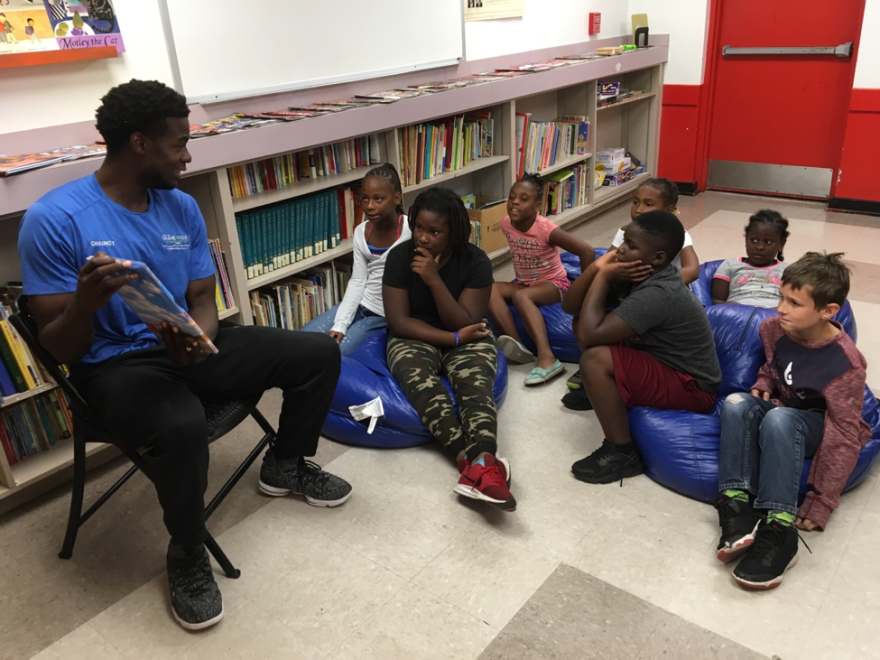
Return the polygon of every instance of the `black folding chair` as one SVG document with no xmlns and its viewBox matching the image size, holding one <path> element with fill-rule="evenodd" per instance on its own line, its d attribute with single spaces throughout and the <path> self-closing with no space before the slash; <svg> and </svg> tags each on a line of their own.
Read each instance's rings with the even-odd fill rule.
<svg viewBox="0 0 880 660">
<path fill-rule="evenodd" d="M 73 430 L 74 470 L 70 510 L 65 537 L 59 557 L 66 560 L 71 557 L 79 528 L 140 469 L 149 479 L 151 469 L 140 453 L 115 442 L 113 437 L 103 424 L 99 415 L 82 397 L 54 358 L 39 342 L 36 323 L 29 309 L 27 297 L 22 295 L 17 302 L 18 311 L 9 319 L 27 344 L 32 353 L 68 397 L 74 421 Z M 207 520 L 267 446 L 273 443 L 277 434 L 257 408 L 260 395 L 245 399 L 222 402 L 203 401 L 209 434 L 208 443 L 214 442 L 231 431 L 249 416 L 253 417 L 265 434 L 207 505 L 205 515 Z M 125 474 L 92 504 L 86 512 L 82 514 L 86 467 L 86 445 L 89 441 L 115 444 L 134 464 Z M 234 567 L 212 536 L 208 534 L 205 544 L 228 578 L 239 578 L 240 570 Z"/>
</svg>

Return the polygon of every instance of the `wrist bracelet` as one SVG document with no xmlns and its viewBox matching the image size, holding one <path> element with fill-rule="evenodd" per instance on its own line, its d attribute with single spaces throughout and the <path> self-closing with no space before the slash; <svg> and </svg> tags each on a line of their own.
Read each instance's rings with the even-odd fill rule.
<svg viewBox="0 0 880 660">
<path fill-rule="evenodd" d="M 457 347 L 459 346 L 459 334 L 458 332 L 454 332 L 455 342 L 454 346 Z"/>
</svg>

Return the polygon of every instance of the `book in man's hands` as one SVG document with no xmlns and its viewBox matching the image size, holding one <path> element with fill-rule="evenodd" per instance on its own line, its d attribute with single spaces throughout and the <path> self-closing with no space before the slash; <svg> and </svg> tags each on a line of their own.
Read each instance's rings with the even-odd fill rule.
<svg viewBox="0 0 880 660">
<path fill-rule="evenodd" d="M 137 278 L 129 280 L 118 292 L 123 299 L 157 337 L 159 337 L 161 324 L 165 322 L 180 329 L 183 333 L 199 340 L 203 345 L 206 352 L 218 353 L 218 349 L 186 311 L 181 308 L 170 293 L 145 263 L 131 261 L 129 266 L 113 276 L 135 273 Z M 128 260 L 117 259 L 124 262 Z"/>
</svg>

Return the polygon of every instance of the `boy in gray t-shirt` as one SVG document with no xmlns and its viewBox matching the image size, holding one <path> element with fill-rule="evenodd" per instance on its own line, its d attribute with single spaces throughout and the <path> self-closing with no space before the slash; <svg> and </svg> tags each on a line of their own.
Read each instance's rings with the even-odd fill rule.
<svg viewBox="0 0 880 660">
<path fill-rule="evenodd" d="M 580 409 L 594 409 L 606 438 L 600 448 L 571 467 L 576 478 L 591 483 L 609 483 L 645 472 L 645 467 L 631 439 L 626 408 L 638 406 L 708 413 L 714 406 L 721 375 L 710 325 L 702 306 L 683 282 L 679 270 L 671 263 L 684 243 L 684 229 L 676 216 L 665 211 L 653 211 L 640 215 L 624 228 L 625 240 L 618 249 L 596 260 L 572 285 L 563 299 L 563 309 L 575 316 L 574 328 L 577 340 L 585 349 L 580 362 L 587 404 Z"/>
</svg>

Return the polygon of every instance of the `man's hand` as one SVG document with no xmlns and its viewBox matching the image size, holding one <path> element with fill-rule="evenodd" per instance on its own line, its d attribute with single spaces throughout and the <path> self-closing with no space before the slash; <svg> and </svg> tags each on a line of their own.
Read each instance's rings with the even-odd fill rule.
<svg viewBox="0 0 880 660">
<path fill-rule="evenodd" d="M 610 280 L 623 282 L 638 283 L 642 282 L 652 275 L 654 269 L 650 265 L 644 264 L 640 261 L 630 262 L 619 262 L 616 259 L 602 266 L 600 272 Z"/>
<path fill-rule="evenodd" d="M 757 398 L 760 398 L 766 401 L 769 401 L 771 396 L 769 392 L 764 392 L 757 389 L 753 389 L 749 391 L 751 395 Z"/>
<path fill-rule="evenodd" d="M 168 354 L 171 359 L 182 366 L 190 366 L 201 362 L 205 357 L 200 348 L 201 341 L 182 332 L 179 328 L 163 321 L 158 327 L 154 327 L 154 330 L 165 345 Z"/>
<path fill-rule="evenodd" d="M 797 517 L 795 523 L 796 527 L 804 531 L 812 531 L 818 529 L 819 527 L 816 523 L 811 520 L 807 518 L 801 518 Z"/>
<path fill-rule="evenodd" d="M 432 257 L 428 251 L 420 247 L 416 247 L 415 254 L 411 266 L 412 271 L 421 277 L 425 284 L 429 285 L 434 284 L 440 281 L 438 269 L 438 262 L 440 257 Z"/>
<path fill-rule="evenodd" d="M 119 261 L 99 251 L 90 259 L 86 263 L 79 272 L 77 286 L 75 293 L 76 304 L 82 309 L 93 313 L 104 307 L 118 290 L 129 281 L 137 278 L 136 273 L 117 275 L 120 270 L 127 268 L 131 265 L 130 261 Z"/>
<path fill-rule="evenodd" d="M 458 332 L 459 338 L 459 346 L 465 345 L 472 342 L 477 341 L 488 336 L 489 334 L 489 330 L 486 324 L 482 322 L 461 328 Z"/>
<path fill-rule="evenodd" d="M 336 331 L 330 331 L 328 333 L 329 336 L 336 340 L 337 344 L 341 343 L 344 337 L 344 333 Z"/>
</svg>

